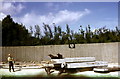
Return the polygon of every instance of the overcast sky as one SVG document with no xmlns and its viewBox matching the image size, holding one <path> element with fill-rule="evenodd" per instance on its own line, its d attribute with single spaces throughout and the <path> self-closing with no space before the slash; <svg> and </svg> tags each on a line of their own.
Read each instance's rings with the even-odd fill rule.
<svg viewBox="0 0 120 79">
<path fill-rule="evenodd" d="M 78 31 L 80 25 L 81 25 L 85 28 L 88 24 L 89 25 L 94 29 L 106 26 L 106 27 L 112 29 L 116 27 L 114 26 L 118 26 L 118 3 L 116 2 L 6 2 L 2 3 L 2 8 L 0 8 L 0 20 L 6 16 L 6 15 L 10 14 L 15 22 L 21 23 L 24 24 L 29 30 L 29 26 L 39 25 L 41 27 L 43 26 L 43 22 L 50 25 L 50 27 L 54 28 L 52 24 L 54 23 L 61 26 L 64 31 L 67 23 L 68 25 L 69 23 L 70 28 L 75 31 Z"/>
</svg>

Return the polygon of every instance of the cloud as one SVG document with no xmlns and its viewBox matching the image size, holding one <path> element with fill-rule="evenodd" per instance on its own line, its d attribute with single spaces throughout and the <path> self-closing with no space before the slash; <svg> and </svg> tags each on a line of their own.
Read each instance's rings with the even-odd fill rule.
<svg viewBox="0 0 120 79">
<path fill-rule="evenodd" d="M 25 7 L 26 6 L 24 6 L 20 3 L 16 5 L 16 3 L 14 2 L 4 2 L 2 3 L 1 1 L 0 6 L 0 20 L 1 20 L 7 16 L 8 15 L 13 15 L 21 12 Z"/>
<path fill-rule="evenodd" d="M 3 18 L 7 16 L 3 13 L 0 13 L 0 20 L 5 19 Z"/>
<path fill-rule="evenodd" d="M 33 26 L 37 24 L 41 26 L 43 23 L 50 24 L 51 26 L 52 23 L 59 24 L 64 24 L 62 23 L 67 24 L 68 22 L 68 24 L 72 22 L 75 22 L 79 20 L 84 16 L 90 13 L 90 10 L 86 9 L 83 10 L 85 11 L 77 11 L 77 12 L 65 10 L 58 11 L 57 13 L 51 13 L 53 12 L 46 14 L 48 15 L 37 15 L 34 13 L 28 13 L 21 17 L 14 17 L 15 21 L 18 22 L 22 23 L 27 26 L 28 29 L 30 27 L 28 26 Z"/>
<path fill-rule="evenodd" d="M 0 12 L 1 12 L 7 15 L 8 14 L 12 15 L 15 14 L 19 13 L 23 10 L 24 6 L 21 4 L 20 3 L 16 5 L 16 3 L 14 2 L 6 2 L 2 3 L 2 8 L 0 8 Z"/>
<path fill-rule="evenodd" d="M 81 11 L 75 12 L 66 10 L 60 11 L 54 16 L 53 23 L 57 23 L 57 24 L 65 22 L 64 23 L 74 22 L 77 21 L 87 14 L 88 14 L 91 12 L 87 9 L 85 9 L 82 13 Z"/>
</svg>

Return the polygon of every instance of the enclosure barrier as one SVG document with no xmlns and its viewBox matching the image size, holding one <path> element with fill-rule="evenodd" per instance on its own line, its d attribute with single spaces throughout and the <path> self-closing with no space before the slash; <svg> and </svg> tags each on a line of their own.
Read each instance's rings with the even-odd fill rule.
<svg viewBox="0 0 120 79">
<path fill-rule="evenodd" d="M 63 57 L 70 57 L 68 58 L 73 57 L 95 57 L 97 61 L 106 61 L 110 63 L 116 63 L 120 62 L 118 61 L 120 50 L 120 42 L 116 42 L 114 43 L 101 43 L 85 44 L 75 44 L 75 48 L 69 48 L 69 45 L 54 45 L 38 46 L 17 46 L 11 47 L 13 46 L 5 47 L 0 47 L 0 50 L 2 50 L 2 52 L 0 52 L 0 55 L 2 55 L 2 61 L 7 61 L 7 56 L 9 53 L 14 57 L 16 61 L 21 61 L 26 62 L 30 61 L 31 62 L 40 62 L 44 60 L 49 60 L 48 54 L 58 55 L 56 54 L 59 53 L 63 55 Z"/>
</svg>

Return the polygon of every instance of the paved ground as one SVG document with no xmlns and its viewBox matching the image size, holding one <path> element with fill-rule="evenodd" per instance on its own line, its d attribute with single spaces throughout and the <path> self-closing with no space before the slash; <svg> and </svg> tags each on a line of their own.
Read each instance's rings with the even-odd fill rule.
<svg viewBox="0 0 120 79">
<path fill-rule="evenodd" d="M 23 77 L 21 76 L 26 77 L 35 76 L 40 75 L 44 75 L 45 77 L 46 74 L 44 70 L 45 69 L 23 69 L 21 70 L 15 69 L 15 72 L 9 72 L 9 70 L 7 69 L 0 69 L 0 74 L 2 74 L 2 76 L 9 77 Z"/>
<path fill-rule="evenodd" d="M 15 69 L 15 72 L 9 72 L 9 70 L 7 69 L 0 69 L 0 72 L 1 76 L 6 77 L 40 77 L 38 76 L 43 77 L 47 77 L 48 76 L 45 71 L 44 69 L 23 69 L 19 71 L 18 69 Z M 120 78 L 119 74 L 120 72 L 120 71 L 113 72 L 107 73 L 97 73 L 93 71 L 83 71 L 85 72 L 71 73 L 69 75 L 77 77 L 85 76 L 86 77 L 111 77 Z M 59 76 L 57 75 L 58 73 L 58 71 L 56 71 L 52 73 L 51 76 L 55 77 Z M 68 74 L 69 73 L 65 73 L 61 74 L 61 76 L 67 76 Z"/>
<path fill-rule="evenodd" d="M 112 78 L 116 79 L 120 79 L 120 71 L 118 71 L 107 73 L 97 73 L 93 71 L 88 71 L 73 73 L 64 73 L 59 76 L 58 75 L 58 71 L 53 72 L 52 74 L 48 76 L 45 71 L 44 69 L 39 66 L 35 66 L 23 67 L 22 70 L 18 70 L 21 69 L 19 67 L 15 67 L 15 72 L 9 72 L 8 67 L 7 65 L 6 69 L 4 68 L 5 69 L 1 68 L 0 71 L 0 77 L 2 77 L 2 79 L 16 79 L 16 77 L 20 77 L 20 78 L 21 79 L 21 77 L 25 77 L 24 79 L 29 79 L 27 78 L 26 77 L 28 77 L 34 79 L 36 79 L 31 77 L 42 77 L 42 78 L 43 79 L 46 79 L 47 76 L 47 78 L 50 77 L 54 77 L 56 78 L 53 78 L 54 79 L 60 79 L 58 78 L 57 78 L 55 77 L 59 77 L 61 78 L 62 77 L 65 77 L 70 76 L 70 77 L 70 78 L 67 78 L 68 79 L 76 79 L 77 76 L 77 78 L 78 79 L 93 79 L 94 76 L 96 78 L 94 79 L 98 79 L 100 77 L 106 77 L 102 79 L 107 79 L 105 78 L 110 79 L 114 79 Z M 114 65 L 115 64 L 109 64 L 111 65 L 107 65 L 110 67 Z M 86 77 L 84 78 L 78 78 L 79 77 Z M 75 78 L 71 78 L 71 76 L 72 77 L 76 77 Z M 37 79 L 42 79 L 41 78 L 39 78 Z M 43 78 L 44 76 L 46 78 Z M 63 79 L 64 79 L 66 78 L 62 78 Z"/>
</svg>

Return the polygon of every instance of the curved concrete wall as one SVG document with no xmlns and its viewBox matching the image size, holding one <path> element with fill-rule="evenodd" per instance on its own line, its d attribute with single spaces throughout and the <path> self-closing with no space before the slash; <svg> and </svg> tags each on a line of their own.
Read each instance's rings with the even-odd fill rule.
<svg viewBox="0 0 120 79">
<path fill-rule="evenodd" d="M 7 61 L 7 57 L 8 53 L 11 53 L 16 60 L 19 61 L 35 61 L 39 62 L 43 60 L 47 60 L 49 59 L 48 54 L 52 54 L 57 55 L 55 54 L 60 53 L 65 57 L 95 57 L 97 61 L 98 60 L 103 61 L 107 61 L 111 63 L 118 63 L 118 55 L 119 57 L 118 53 L 120 53 L 120 43 L 116 42 L 114 43 L 101 43 L 85 44 L 76 44 L 75 48 L 74 49 L 70 49 L 68 45 L 54 45 L 38 46 L 23 46 L 7 47 L 1 47 L 2 49 L 2 59 L 3 61 Z"/>
</svg>

